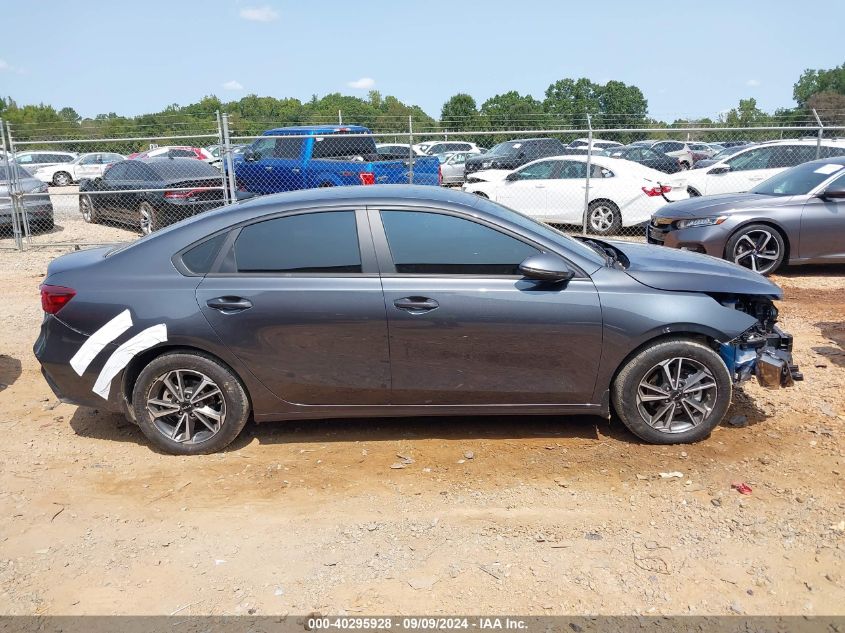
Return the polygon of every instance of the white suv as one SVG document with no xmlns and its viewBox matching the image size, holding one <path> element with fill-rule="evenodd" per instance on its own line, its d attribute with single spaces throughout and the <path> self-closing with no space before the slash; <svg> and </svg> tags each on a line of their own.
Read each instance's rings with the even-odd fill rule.
<svg viewBox="0 0 845 633">
<path fill-rule="evenodd" d="M 845 155 L 845 140 L 822 140 L 821 146 L 817 148 L 817 140 L 787 140 L 767 142 L 750 146 L 707 167 L 690 171 L 688 175 L 687 185 L 690 196 L 698 196 L 729 193 L 737 193 L 747 191 L 762 181 L 788 168 L 819 158 L 827 158 Z"/>
</svg>

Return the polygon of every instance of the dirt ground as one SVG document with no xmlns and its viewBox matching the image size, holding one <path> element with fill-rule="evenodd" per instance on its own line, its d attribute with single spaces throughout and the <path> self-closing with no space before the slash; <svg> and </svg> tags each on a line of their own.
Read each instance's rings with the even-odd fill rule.
<svg viewBox="0 0 845 633">
<path fill-rule="evenodd" d="M 341 614 L 502 613 L 525 614 L 845 614 L 845 455 L 842 438 L 845 411 L 845 267 L 795 268 L 775 279 L 785 288 L 781 324 L 795 335 L 795 356 L 807 379 L 791 390 L 765 391 L 751 383 L 738 390 L 725 422 L 706 441 L 690 446 L 655 447 L 640 443 L 615 420 L 541 417 L 311 421 L 249 426 L 227 453 L 181 459 L 152 452 L 137 429 L 118 416 L 58 403 L 41 377 L 31 350 L 41 318 L 37 287 L 55 251 L 0 252 L 0 532 L 0 614 Z M 754 491 L 746 497 L 731 489 L 732 482 L 746 482 Z M 400 454 L 414 461 L 399 469 Z M 660 477 L 676 470 L 682 477 Z"/>
</svg>

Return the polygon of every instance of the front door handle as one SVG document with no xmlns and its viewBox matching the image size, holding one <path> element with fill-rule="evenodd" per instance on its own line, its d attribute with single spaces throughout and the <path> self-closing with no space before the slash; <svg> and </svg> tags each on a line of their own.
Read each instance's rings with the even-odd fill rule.
<svg viewBox="0 0 845 633">
<path fill-rule="evenodd" d="M 438 308 L 439 304 L 436 300 L 425 297 L 414 296 L 394 300 L 394 306 L 399 309 L 414 314 L 421 314 Z"/>
<path fill-rule="evenodd" d="M 206 302 L 208 306 L 225 314 L 232 314 L 251 308 L 253 304 L 248 299 L 232 296 L 224 296 L 210 299 Z"/>
</svg>

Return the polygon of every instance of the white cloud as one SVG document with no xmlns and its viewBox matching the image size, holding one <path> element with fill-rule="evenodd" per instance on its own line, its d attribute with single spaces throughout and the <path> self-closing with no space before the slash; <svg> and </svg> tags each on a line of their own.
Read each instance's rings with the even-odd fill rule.
<svg viewBox="0 0 845 633">
<path fill-rule="evenodd" d="M 241 18 L 249 21 L 264 22 L 271 22 L 277 20 L 279 17 L 279 13 L 269 5 L 265 5 L 257 7 L 246 7 L 240 10 L 239 14 Z"/>
<path fill-rule="evenodd" d="M 751 87 L 758 87 L 761 85 L 761 81 L 757 79 L 750 79 L 746 82 L 746 86 Z"/>
<path fill-rule="evenodd" d="M 373 78 L 367 77 L 362 77 L 360 79 L 348 82 L 347 84 L 350 88 L 362 90 L 374 88 L 376 82 Z"/>
<path fill-rule="evenodd" d="M 0 72 L 12 72 L 18 74 L 24 74 L 24 70 L 10 64 L 4 59 L 0 59 Z"/>
<path fill-rule="evenodd" d="M 241 83 L 236 80 L 231 80 L 222 84 L 223 89 L 231 91 L 239 91 L 244 89 L 244 87 Z"/>
</svg>

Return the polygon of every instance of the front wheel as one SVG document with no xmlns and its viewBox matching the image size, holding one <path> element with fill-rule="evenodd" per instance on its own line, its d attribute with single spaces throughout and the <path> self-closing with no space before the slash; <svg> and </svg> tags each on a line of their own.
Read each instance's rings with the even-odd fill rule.
<svg viewBox="0 0 845 633">
<path fill-rule="evenodd" d="M 631 432 L 649 443 L 666 444 L 694 442 L 707 437 L 724 416 L 731 402 L 732 380 L 725 363 L 717 353 L 705 345 L 688 339 L 669 339 L 647 347 L 628 361 L 619 372 L 611 388 L 612 403 L 617 414 Z"/>
<path fill-rule="evenodd" d="M 588 206 L 587 223 L 588 229 L 590 233 L 598 235 L 609 235 L 617 233 L 621 230 L 622 226 L 621 215 L 618 208 L 614 203 L 607 201 L 594 201 Z"/>
<path fill-rule="evenodd" d="M 167 453 L 184 455 L 212 453 L 221 450 L 234 440 L 246 424 L 249 413 L 248 397 L 239 380 L 229 369 L 210 357 L 198 353 L 181 352 L 162 355 L 150 362 L 139 374 L 132 393 L 132 405 L 136 419 L 143 433 L 156 446 Z"/>
<path fill-rule="evenodd" d="M 752 224 L 737 231 L 728 241 L 725 251 L 726 259 L 764 275 L 770 274 L 782 265 L 785 257 L 785 244 L 783 238 L 779 232 L 770 226 L 761 224 Z"/>
<path fill-rule="evenodd" d="M 152 206 L 149 202 L 144 201 L 139 206 L 139 224 L 142 235 L 148 235 L 162 228 L 162 224 L 160 215 Z"/>
<path fill-rule="evenodd" d="M 99 219 L 97 210 L 95 209 L 92 198 L 88 195 L 85 195 L 80 198 L 80 209 L 83 219 L 87 223 L 97 223 Z"/>
</svg>

